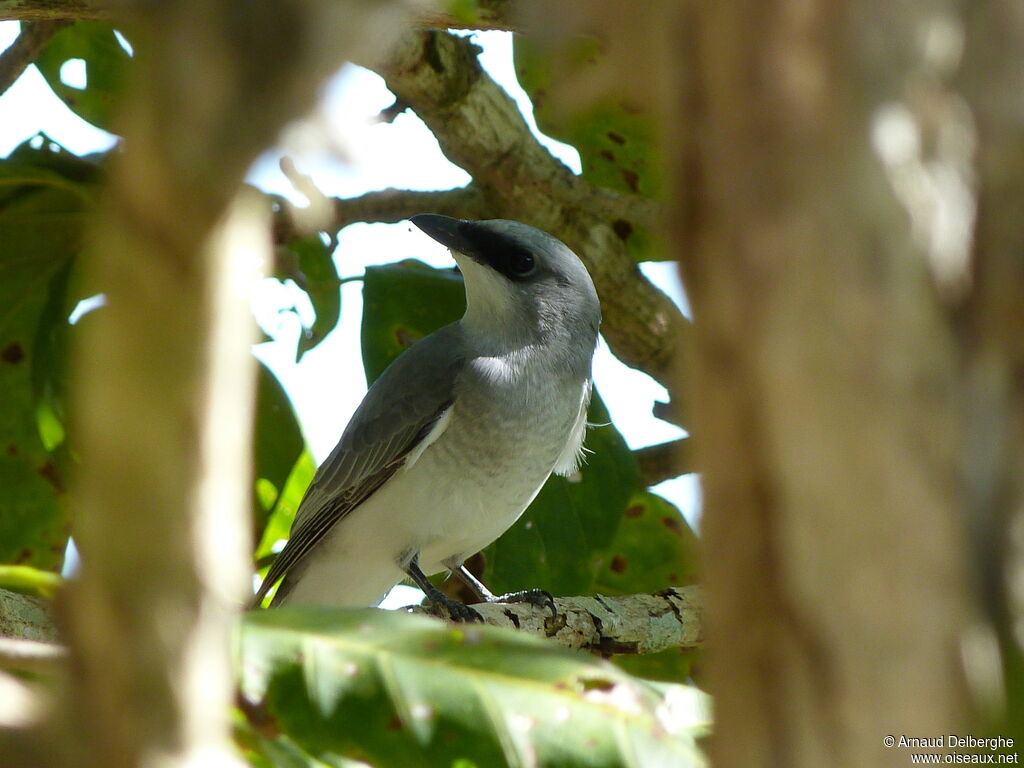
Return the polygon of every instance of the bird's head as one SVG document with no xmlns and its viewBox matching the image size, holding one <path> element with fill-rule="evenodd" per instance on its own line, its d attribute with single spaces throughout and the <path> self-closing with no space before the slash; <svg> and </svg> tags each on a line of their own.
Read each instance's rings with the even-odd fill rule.
<svg viewBox="0 0 1024 768">
<path fill-rule="evenodd" d="M 579 258 L 561 241 L 534 227 L 510 220 L 467 221 L 434 214 L 419 214 L 410 220 L 428 235 L 450 249 L 464 276 L 467 298 L 467 311 L 463 323 L 507 334 L 592 333 L 596 336 L 601 317 L 598 299 L 592 280 Z"/>
</svg>

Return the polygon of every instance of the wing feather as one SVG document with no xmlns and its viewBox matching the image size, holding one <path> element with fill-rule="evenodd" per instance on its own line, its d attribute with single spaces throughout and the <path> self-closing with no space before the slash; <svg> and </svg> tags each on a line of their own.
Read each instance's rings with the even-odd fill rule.
<svg viewBox="0 0 1024 768">
<path fill-rule="evenodd" d="M 443 418 L 453 402 L 455 381 L 464 364 L 460 327 L 455 323 L 421 340 L 397 359 L 372 386 L 347 426 L 338 444 L 317 471 L 297 511 L 288 542 L 276 559 L 254 598 L 254 605 L 259 605 L 271 587 L 284 577 L 275 599 L 275 603 L 290 590 L 288 575 L 293 572 L 332 528 L 394 475 Z"/>
</svg>

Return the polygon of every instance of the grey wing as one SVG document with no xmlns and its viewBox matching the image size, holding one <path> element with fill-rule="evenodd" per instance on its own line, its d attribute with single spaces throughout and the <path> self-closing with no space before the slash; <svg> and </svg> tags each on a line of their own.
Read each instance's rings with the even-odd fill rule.
<svg viewBox="0 0 1024 768">
<path fill-rule="evenodd" d="M 276 559 L 254 598 L 254 605 L 259 605 L 271 587 L 295 568 L 315 547 L 335 524 L 370 496 L 400 468 L 452 404 L 455 380 L 464 363 L 459 327 L 452 324 L 418 342 L 395 361 L 372 386 L 346 428 L 338 444 L 317 471 L 297 511 L 288 542 Z M 286 593 L 289 584 L 283 582 L 274 601 Z"/>
</svg>

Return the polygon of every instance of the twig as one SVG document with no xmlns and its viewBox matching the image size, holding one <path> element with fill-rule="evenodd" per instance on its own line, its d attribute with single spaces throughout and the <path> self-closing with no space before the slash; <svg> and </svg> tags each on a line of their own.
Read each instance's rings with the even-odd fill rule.
<svg viewBox="0 0 1024 768">
<path fill-rule="evenodd" d="M 47 21 L 24 23 L 18 36 L 12 44 L 0 54 L 0 94 L 4 93 L 19 78 L 57 31 L 71 23 L 70 21 Z"/>
<path fill-rule="evenodd" d="M 351 224 L 359 222 L 382 223 L 396 223 L 418 213 L 438 213 L 459 218 L 485 218 L 489 215 L 482 196 L 473 185 L 461 188 L 436 191 L 418 191 L 391 188 L 367 193 L 358 197 L 333 199 L 333 214 L 329 227 L 330 232 L 336 232 Z M 275 213 L 274 234 L 276 243 L 286 243 L 303 233 L 292 217 L 289 206 L 280 206 Z"/>
<path fill-rule="evenodd" d="M 679 476 L 695 472 L 692 438 L 682 438 L 676 440 L 637 449 L 633 453 L 639 464 L 643 486 L 648 487 Z"/>
</svg>

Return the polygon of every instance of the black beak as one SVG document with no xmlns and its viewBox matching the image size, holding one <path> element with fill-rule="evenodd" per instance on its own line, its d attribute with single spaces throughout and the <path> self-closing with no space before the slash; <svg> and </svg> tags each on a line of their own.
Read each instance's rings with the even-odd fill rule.
<svg viewBox="0 0 1024 768">
<path fill-rule="evenodd" d="M 476 248 L 462 233 L 460 229 L 464 222 L 458 219 L 436 214 L 420 214 L 411 217 L 410 221 L 436 241 L 455 251 L 475 257 Z"/>
</svg>

